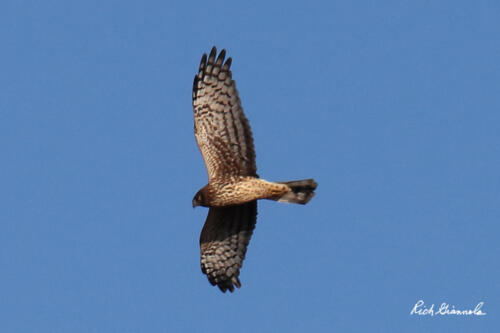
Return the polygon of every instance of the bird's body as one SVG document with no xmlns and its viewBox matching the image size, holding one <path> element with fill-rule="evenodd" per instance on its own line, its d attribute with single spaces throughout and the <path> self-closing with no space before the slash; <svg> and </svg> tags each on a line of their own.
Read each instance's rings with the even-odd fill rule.
<svg viewBox="0 0 500 333">
<path fill-rule="evenodd" d="M 201 189 L 202 192 L 205 199 L 203 206 L 212 207 L 219 207 L 224 206 L 237 205 L 260 199 L 267 199 L 278 198 L 291 191 L 290 187 L 284 184 L 270 182 L 256 177 L 228 177 L 227 179 L 211 182 Z"/>
<path fill-rule="evenodd" d="M 306 204 L 314 195 L 317 184 L 313 179 L 285 182 L 270 182 L 259 178 L 256 171 L 255 154 L 252 133 L 247 119 L 243 111 L 235 83 L 230 70 L 231 57 L 224 62 L 225 49 L 216 58 L 217 52 L 215 46 L 208 57 L 205 53 L 201 60 L 198 74 L 194 77 L 193 92 L 194 127 L 196 140 L 201 152 L 207 169 L 209 181 L 193 198 L 193 206 L 203 206 L 210 207 L 208 215 L 200 237 L 201 257 L 201 267 L 211 283 L 218 286 L 222 291 L 233 290 L 235 286 L 240 288 L 239 273 L 256 221 L 258 199 L 268 199 L 283 202 Z"/>
</svg>

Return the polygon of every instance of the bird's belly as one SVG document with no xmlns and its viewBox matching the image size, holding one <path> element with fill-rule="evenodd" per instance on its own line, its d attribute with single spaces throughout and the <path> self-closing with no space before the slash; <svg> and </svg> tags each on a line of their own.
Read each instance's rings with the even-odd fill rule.
<svg viewBox="0 0 500 333">
<path fill-rule="evenodd" d="M 220 184 L 215 190 L 210 202 L 210 206 L 224 206 L 237 205 L 256 200 L 269 198 L 278 197 L 290 191 L 289 187 L 283 184 L 273 183 L 262 179 L 250 177 L 245 177 L 237 180 Z"/>
</svg>

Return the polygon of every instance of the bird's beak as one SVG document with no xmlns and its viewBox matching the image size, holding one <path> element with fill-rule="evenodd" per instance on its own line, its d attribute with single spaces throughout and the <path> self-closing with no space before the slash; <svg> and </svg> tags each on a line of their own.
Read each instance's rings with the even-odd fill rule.
<svg viewBox="0 0 500 333">
<path fill-rule="evenodd" d="M 192 204 L 193 210 L 197 205 L 197 203 L 195 199 L 192 200 Z"/>
</svg>

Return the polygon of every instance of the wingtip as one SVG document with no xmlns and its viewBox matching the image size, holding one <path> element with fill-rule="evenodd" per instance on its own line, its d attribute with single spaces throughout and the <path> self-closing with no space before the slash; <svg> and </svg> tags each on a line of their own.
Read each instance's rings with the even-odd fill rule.
<svg viewBox="0 0 500 333">
<path fill-rule="evenodd" d="M 241 283 L 238 277 L 237 276 L 233 276 L 231 280 L 231 281 L 237 288 L 241 288 Z"/>
<path fill-rule="evenodd" d="M 240 288 L 241 286 L 241 285 L 238 280 L 238 284 L 237 284 L 232 281 L 225 281 L 217 284 L 217 285 L 222 292 L 225 293 L 229 290 L 231 294 L 232 293 L 235 291 L 235 287 Z"/>
<path fill-rule="evenodd" d="M 213 46 L 208 57 L 208 63 L 210 64 L 214 63 L 216 54 L 217 54 L 217 50 L 215 46 Z"/>
<path fill-rule="evenodd" d="M 234 276 L 229 279 L 219 280 L 221 279 L 214 279 L 209 275 L 208 274 L 210 284 L 213 286 L 217 286 L 223 293 L 225 293 L 229 290 L 232 293 L 236 290 L 235 287 L 239 289 L 240 287 L 241 289 L 241 283 L 238 277 Z M 207 274 L 207 273 L 202 266 L 202 269 L 203 273 Z"/>
<path fill-rule="evenodd" d="M 200 61 L 199 70 L 199 72 L 202 72 L 204 69 L 206 65 L 207 59 L 207 54 L 205 53 L 204 52 Z"/>
<path fill-rule="evenodd" d="M 230 67 L 232 62 L 232 58 L 230 57 L 228 57 L 223 66 L 223 70 L 228 71 Z"/>
<path fill-rule="evenodd" d="M 217 66 L 221 66 L 224 61 L 225 56 L 226 54 L 226 50 L 224 49 L 222 49 L 217 58 L 216 63 Z"/>
</svg>

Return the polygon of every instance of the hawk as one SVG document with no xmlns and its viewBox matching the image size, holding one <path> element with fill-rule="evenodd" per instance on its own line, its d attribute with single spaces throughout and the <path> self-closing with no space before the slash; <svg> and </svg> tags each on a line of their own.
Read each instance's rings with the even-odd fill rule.
<svg viewBox="0 0 500 333">
<path fill-rule="evenodd" d="M 222 50 L 217 57 L 217 50 L 214 46 L 209 55 L 203 54 L 198 73 L 194 78 L 193 91 L 194 130 L 197 143 L 203 157 L 208 175 L 208 184 L 196 193 L 192 201 L 193 207 L 200 206 L 209 207 L 208 215 L 200 236 L 201 260 L 201 269 L 213 286 L 217 285 L 222 292 L 234 291 L 234 287 L 241 287 L 239 275 L 249 242 L 256 223 L 258 199 L 267 199 L 282 202 L 305 204 L 313 197 L 317 184 L 313 179 L 283 182 L 270 182 L 259 178 L 256 171 L 255 154 L 252 133 L 247 119 L 243 111 L 238 93 L 230 68 L 232 59 L 224 61 L 226 52 Z"/>
</svg>

